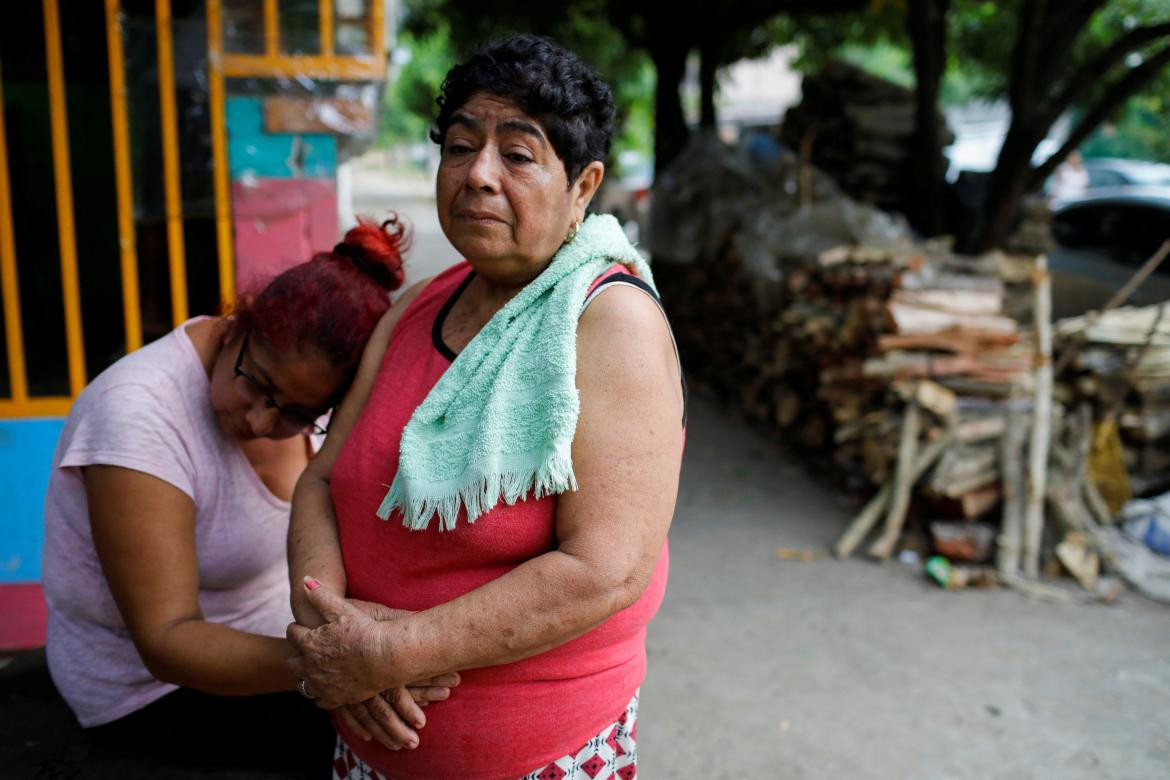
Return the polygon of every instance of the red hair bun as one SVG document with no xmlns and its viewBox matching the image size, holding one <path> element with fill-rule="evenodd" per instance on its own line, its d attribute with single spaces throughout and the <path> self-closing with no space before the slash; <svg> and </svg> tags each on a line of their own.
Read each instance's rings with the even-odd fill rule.
<svg viewBox="0 0 1170 780">
<path fill-rule="evenodd" d="M 397 290 L 405 279 L 402 254 L 409 249 L 411 239 L 407 226 L 402 222 L 397 214 L 393 215 L 379 225 L 365 218 L 359 218 L 359 224 L 347 232 L 343 241 L 335 246 L 332 253 L 335 258 L 352 263 L 361 271 L 371 277 L 385 290 Z"/>
</svg>

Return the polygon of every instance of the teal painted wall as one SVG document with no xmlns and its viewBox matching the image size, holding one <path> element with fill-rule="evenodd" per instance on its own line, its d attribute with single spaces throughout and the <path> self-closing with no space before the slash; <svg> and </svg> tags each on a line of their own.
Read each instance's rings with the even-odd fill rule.
<svg viewBox="0 0 1170 780">
<path fill-rule="evenodd" d="M 44 535 L 43 510 L 53 453 L 64 422 L 63 418 L 0 420 L 0 494 L 4 506 L 0 513 L 0 583 L 37 582 L 41 581 L 41 566 Z"/>
<path fill-rule="evenodd" d="M 262 98 L 238 96 L 228 98 L 226 108 L 230 178 L 234 180 L 249 176 L 275 178 L 332 178 L 336 176 L 337 160 L 337 140 L 332 134 L 266 133 L 264 127 Z"/>
</svg>

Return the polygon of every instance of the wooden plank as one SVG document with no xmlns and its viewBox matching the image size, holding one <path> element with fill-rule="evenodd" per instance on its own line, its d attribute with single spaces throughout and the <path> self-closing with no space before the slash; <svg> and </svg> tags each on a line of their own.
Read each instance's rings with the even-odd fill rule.
<svg viewBox="0 0 1170 780">
<path fill-rule="evenodd" d="M 895 350 L 933 350 L 954 353 L 971 353 L 1008 347 L 1020 342 L 1019 333 L 1014 333 L 951 328 L 937 333 L 921 334 L 883 334 L 878 337 L 878 348 L 884 352 Z"/>
<path fill-rule="evenodd" d="M 881 559 L 887 558 L 892 554 L 904 523 L 915 478 L 915 464 L 918 447 L 918 439 L 921 422 L 920 408 L 915 401 L 911 400 L 906 409 L 899 445 L 897 465 L 891 492 L 890 504 L 885 525 L 881 534 L 870 547 L 869 555 Z"/>
<path fill-rule="evenodd" d="M 349 136 L 371 136 L 374 131 L 374 116 L 372 106 L 360 101 L 335 98 L 308 98 L 285 96 L 273 96 L 263 100 L 264 129 L 269 133 L 331 133 Z"/>
<path fill-rule="evenodd" d="M 972 290 L 921 289 L 923 290 L 899 290 L 892 297 L 892 303 L 917 308 L 932 309 L 955 315 L 998 315 L 1002 310 L 1002 293 L 998 291 Z"/>
<path fill-rule="evenodd" d="M 961 328 L 1002 333 L 1015 333 L 1018 329 L 1016 321 L 1010 317 L 991 314 L 974 314 L 956 313 L 891 301 L 887 309 L 898 333 L 922 334 L 936 333 L 950 329 Z"/>
</svg>

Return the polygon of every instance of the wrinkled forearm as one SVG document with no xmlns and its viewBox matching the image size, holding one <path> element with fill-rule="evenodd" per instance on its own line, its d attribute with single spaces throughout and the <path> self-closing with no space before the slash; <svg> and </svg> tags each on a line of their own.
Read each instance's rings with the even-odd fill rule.
<svg viewBox="0 0 1170 780">
<path fill-rule="evenodd" d="M 328 482 L 307 471 L 298 482 L 293 499 L 293 508 L 289 523 L 288 546 L 290 584 L 292 611 L 297 622 L 311 629 L 324 622 L 306 599 L 303 581 L 306 576 L 314 577 L 339 594 L 346 593 L 346 579 L 334 511 Z"/>
<path fill-rule="evenodd" d="M 639 562 L 635 568 L 614 567 L 555 551 L 526 562 L 502 577 L 449 602 L 381 626 L 379 646 L 372 657 L 391 688 L 413 680 L 456 671 L 512 663 L 544 652 L 586 633 L 612 615 L 634 603 L 644 590 L 658 559 L 658 553 Z"/>
</svg>

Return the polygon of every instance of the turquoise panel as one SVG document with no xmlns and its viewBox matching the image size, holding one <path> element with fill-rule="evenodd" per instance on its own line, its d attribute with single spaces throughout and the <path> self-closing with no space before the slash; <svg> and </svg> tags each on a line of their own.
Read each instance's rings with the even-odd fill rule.
<svg viewBox="0 0 1170 780">
<path fill-rule="evenodd" d="M 63 418 L 0 420 L 0 492 L 4 507 L 0 514 L 0 582 L 37 582 L 41 580 L 41 565 L 44 531 L 43 512 L 53 453 L 64 422 Z"/>
<path fill-rule="evenodd" d="M 337 140 L 332 134 L 267 133 L 264 129 L 262 98 L 237 96 L 228 98 L 226 108 L 230 176 L 233 180 L 251 176 L 285 178 L 332 178 L 336 176 L 337 160 Z"/>
</svg>

